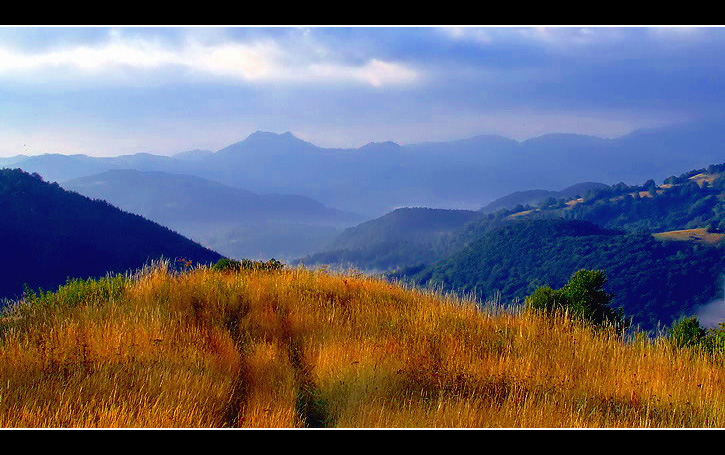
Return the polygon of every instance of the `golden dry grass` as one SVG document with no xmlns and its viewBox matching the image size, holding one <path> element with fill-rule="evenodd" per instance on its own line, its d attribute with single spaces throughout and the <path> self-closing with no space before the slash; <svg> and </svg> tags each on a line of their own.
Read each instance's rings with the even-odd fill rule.
<svg viewBox="0 0 725 455">
<path fill-rule="evenodd" d="M 702 187 L 703 183 L 706 182 L 709 184 L 711 184 L 718 178 L 720 174 L 699 173 L 689 178 L 691 180 L 695 182 Z"/>
<path fill-rule="evenodd" d="M 653 234 L 654 237 L 660 240 L 679 241 L 686 241 L 713 244 L 718 244 L 725 238 L 725 234 L 719 233 L 710 233 L 704 228 L 695 228 L 697 229 L 676 230 Z"/>
<path fill-rule="evenodd" d="M 584 199 L 581 197 L 579 198 L 573 199 L 567 202 L 566 203 L 567 208 L 571 209 L 574 206 L 578 204 L 583 203 Z"/>
<path fill-rule="evenodd" d="M 537 209 L 530 209 L 532 210 L 527 210 L 515 213 L 507 216 L 506 219 L 513 219 L 526 216 L 533 213 L 539 212 L 539 210 Z"/>
<path fill-rule="evenodd" d="M 387 427 L 721 427 L 725 419 L 725 370 L 721 359 L 674 348 L 664 340 L 625 343 L 608 330 L 595 331 L 575 322 L 523 312 L 483 311 L 473 303 L 413 290 L 368 277 L 336 275 L 305 270 L 218 272 L 200 268 L 177 276 L 160 266 L 129 281 L 109 297 L 79 291 L 71 304 L 21 304 L 7 314 L 0 328 L 0 427 L 300 427 L 304 426 Z"/>
</svg>

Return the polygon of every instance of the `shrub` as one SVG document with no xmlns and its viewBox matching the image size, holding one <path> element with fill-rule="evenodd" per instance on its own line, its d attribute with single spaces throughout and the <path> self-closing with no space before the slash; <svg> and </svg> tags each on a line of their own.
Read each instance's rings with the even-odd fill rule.
<svg viewBox="0 0 725 455">
<path fill-rule="evenodd" d="M 232 271 L 249 270 L 268 271 L 281 270 L 286 266 L 282 262 L 273 258 L 267 261 L 257 261 L 246 259 L 238 260 L 223 258 L 212 266 L 212 270 L 221 271 Z"/>
<path fill-rule="evenodd" d="M 719 324 L 719 328 L 707 330 L 700 325 L 700 322 L 695 315 L 690 317 L 684 317 L 675 322 L 669 330 L 669 339 L 677 348 L 693 348 L 715 353 L 721 353 L 725 352 L 725 322 Z"/>
<path fill-rule="evenodd" d="M 567 284 L 560 289 L 555 290 L 547 286 L 537 288 L 525 301 L 527 306 L 532 309 L 548 313 L 563 312 L 569 313 L 572 317 L 588 321 L 599 325 L 610 324 L 623 329 L 626 324 L 621 311 L 616 311 L 609 306 L 613 296 L 602 290 L 607 281 L 605 272 L 582 269 L 574 273 Z"/>
<path fill-rule="evenodd" d="M 129 283 L 128 278 L 121 274 L 116 274 L 97 279 L 67 279 L 66 284 L 59 287 L 56 292 L 45 291 L 41 288 L 37 292 L 26 286 L 23 300 L 30 305 L 40 305 L 54 307 L 73 307 L 85 304 L 96 304 L 119 298 L 125 291 Z"/>
<path fill-rule="evenodd" d="M 553 289 L 547 286 L 543 286 L 536 289 L 531 295 L 526 298 L 526 304 L 531 308 L 540 311 L 551 313 L 557 310 L 564 310 L 565 304 L 561 291 Z"/>
<path fill-rule="evenodd" d="M 678 347 L 691 347 L 700 344 L 706 332 L 700 325 L 699 319 L 695 316 L 690 317 L 684 317 L 674 323 L 673 324 L 670 330 L 670 340 Z"/>
</svg>

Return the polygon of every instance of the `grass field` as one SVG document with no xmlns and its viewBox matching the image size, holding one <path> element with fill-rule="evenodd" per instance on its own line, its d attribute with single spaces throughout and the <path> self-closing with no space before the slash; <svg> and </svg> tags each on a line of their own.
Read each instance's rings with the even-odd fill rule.
<svg viewBox="0 0 725 455">
<path fill-rule="evenodd" d="M 687 241 L 711 244 L 717 244 L 725 238 L 725 234 L 719 233 L 708 233 L 705 228 L 696 228 L 698 229 L 693 229 L 670 231 L 661 233 L 653 234 L 655 238 L 660 240 L 677 241 Z"/>
<path fill-rule="evenodd" d="M 610 330 L 595 330 L 572 321 L 524 312 L 511 313 L 492 307 L 485 311 L 472 302 L 413 290 L 368 277 L 303 270 L 220 272 L 202 268 L 178 274 L 159 266 L 133 277 L 71 283 L 57 293 L 21 302 L 5 313 L 0 324 L 0 427 L 610 427 L 721 427 L 725 422 L 725 370 L 722 357 L 673 348 L 667 340 L 642 337 L 626 343 Z"/>
</svg>

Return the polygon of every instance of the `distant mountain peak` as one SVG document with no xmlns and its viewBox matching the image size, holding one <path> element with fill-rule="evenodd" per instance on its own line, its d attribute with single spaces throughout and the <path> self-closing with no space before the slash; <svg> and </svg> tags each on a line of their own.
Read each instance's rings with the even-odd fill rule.
<svg viewBox="0 0 725 455">
<path fill-rule="evenodd" d="M 228 146 L 211 155 L 216 159 L 222 159 L 226 156 L 233 156 L 241 152 L 245 153 L 252 151 L 256 153 L 265 154 L 285 153 L 294 150 L 304 150 L 318 148 L 314 145 L 297 137 L 289 131 L 281 134 L 267 131 L 255 131 L 242 141 Z"/>
<path fill-rule="evenodd" d="M 401 146 L 395 142 L 391 141 L 385 141 L 383 142 L 370 142 L 360 148 L 360 150 L 375 149 L 396 149 L 396 150 L 401 148 Z"/>
<path fill-rule="evenodd" d="M 245 141 L 265 139 L 293 139 L 299 141 L 303 141 L 297 137 L 289 131 L 279 134 L 274 132 L 264 131 L 258 130 L 248 136 Z"/>
<path fill-rule="evenodd" d="M 266 137 L 274 137 L 279 136 L 278 134 L 273 132 L 267 131 L 257 130 L 249 135 L 246 139 L 248 140 L 251 139 Z"/>
</svg>

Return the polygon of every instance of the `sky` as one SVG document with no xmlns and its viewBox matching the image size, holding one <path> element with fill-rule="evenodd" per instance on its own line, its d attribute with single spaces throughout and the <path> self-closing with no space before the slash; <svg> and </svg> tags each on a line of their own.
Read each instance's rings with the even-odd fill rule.
<svg viewBox="0 0 725 455">
<path fill-rule="evenodd" d="M 394 141 L 401 144 L 458 139 L 484 134 L 497 134 L 519 140 L 550 133 L 578 133 L 613 138 L 640 128 L 722 118 L 725 113 L 725 28 L 672 28 L 532 27 L 476 28 L 467 27 L 399 28 L 173 28 L 29 28 L 0 28 L 0 155 L 59 153 L 110 156 L 143 152 L 167 155 L 191 149 L 216 150 L 243 139 L 256 130 L 287 132 L 324 147 L 357 147 L 372 141 Z"/>
</svg>

